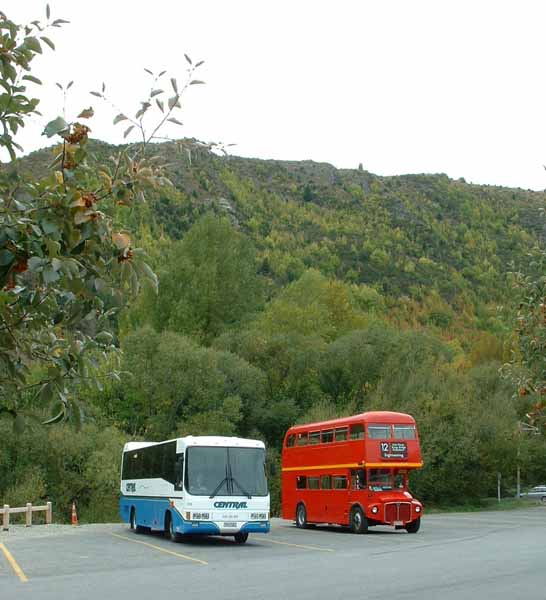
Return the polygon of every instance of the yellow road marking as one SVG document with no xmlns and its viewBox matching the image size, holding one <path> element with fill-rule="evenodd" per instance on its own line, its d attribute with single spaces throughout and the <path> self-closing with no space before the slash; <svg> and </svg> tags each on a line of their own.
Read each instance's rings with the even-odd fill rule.
<svg viewBox="0 0 546 600">
<path fill-rule="evenodd" d="M 259 541 L 264 541 L 270 543 L 284 545 L 298 548 L 303 549 L 313 550 L 327 552 L 334 552 L 333 549 L 318 547 L 317 546 L 303 545 L 274 540 L 270 539 L 264 539 Z"/>
<path fill-rule="evenodd" d="M 4 544 L 0 543 L 0 549 L 4 554 L 6 558 L 13 570 L 20 580 L 22 582 L 28 582 L 28 579 L 23 571 L 11 554 L 5 546 Z"/>
<path fill-rule="evenodd" d="M 186 555 L 169 550 L 156 545 L 145 542 L 138 540 L 134 540 L 127 537 L 123 536 L 113 533 L 109 535 L 131 542 L 143 545 L 154 549 L 164 553 L 168 554 L 204 565 L 208 565 L 209 562 Z"/>
</svg>

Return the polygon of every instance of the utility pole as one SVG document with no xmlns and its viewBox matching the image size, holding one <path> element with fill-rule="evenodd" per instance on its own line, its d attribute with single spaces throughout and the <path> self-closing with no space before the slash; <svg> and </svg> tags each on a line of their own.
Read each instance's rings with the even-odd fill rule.
<svg viewBox="0 0 546 600">
<path fill-rule="evenodd" d="M 518 431 L 517 456 L 516 479 L 516 498 L 520 499 L 521 495 L 521 477 L 520 454 L 520 448 L 521 436 L 523 432 L 528 433 L 539 434 L 539 429 L 535 426 L 524 422 L 518 421 Z"/>
</svg>

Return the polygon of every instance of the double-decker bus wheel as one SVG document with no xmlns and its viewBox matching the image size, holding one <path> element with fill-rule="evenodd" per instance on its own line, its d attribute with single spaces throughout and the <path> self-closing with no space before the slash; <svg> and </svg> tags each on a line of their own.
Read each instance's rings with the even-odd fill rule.
<svg viewBox="0 0 546 600">
<path fill-rule="evenodd" d="M 238 544 L 243 544 L 247 541 L 248 537 L 248 533 L 239 532 L 234 535 L 235 542 Z"/>
<path fill-rule="evenodd" d="M 307 527 L 307 518 L 306 509 L 304 505 L 302 504 L 298 504 L 296 511 L 296 525 L 298 528 L 302 528 L 302 529 Z"/>
<path fill-rule="evenodd" d="M 408 533 L 416 533 L 419 531 L 420 527 L 420 517 L 416 519 L 416 520 L 409 523 L 405 527 Z"/>
<path fill-rule="evenodd" d="M 350 527 L 352 532 L 357 534 L 368 533 L 368 522 L 361 508 L 357 506 L 351 510 L 350 519 Z"/>
</svg>

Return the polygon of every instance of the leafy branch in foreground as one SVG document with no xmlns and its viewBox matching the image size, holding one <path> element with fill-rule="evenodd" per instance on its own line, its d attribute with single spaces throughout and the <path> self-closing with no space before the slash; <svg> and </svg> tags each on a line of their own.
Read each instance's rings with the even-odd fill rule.
<svg viewBox="0 0 546 600">
<path fill-rule="evenodd" d="M 43 407 L 53 404 L 51 423 L 80 413 L 73 391 L 77 385 L 102 385 L 96 371 L 109 354 L 117 352 L 116 315 L 139 291 L 142 280 L 147 280 L 157 289 L 157 277 L 143 259 L 143 251 L 134 247 L 131 235 L 117 220 L 117 215 L 136 201 L 142 201 L 147 190 L 170 183 L 155 160 L 121 151 L 106 164 L 99 164 L 89 153 L 88 142 L 89 126 L 80 121 L 94 115 L 91 107 L 79 113 L 79 120 L 68 122 L 60 116 L 47 124 L 43 135 L 61 141 L 55 148 L 50 174 L 42 180 L 29 179 L 17 173 L 17 164 L 0 172 L 0 411 L 13 414 L 17 428 L 21 426 L 25 404 Z M 0 64 L 5 94 L 1 95 L 0 123 L 5 131 L 2 141 L 13 160 L 17 146 L 13 136 L 29 114 L 37 114 L 38 100 L 25 97 L 26 88 L 18 84 L 18 69 L 28 73 L 32 59 L 41 52 L 40 43 L 30 33 L 45 29 L 36 21 L 31 28 L 13 23 L 0 14 L 1 46 Z M 37 78 L 27 74 L 25 79 L 33 81 Z M 114 369 L 110 376 L 119 377 Z M 63 24 L 58 19 L 52 26 Z"/>
</svg>

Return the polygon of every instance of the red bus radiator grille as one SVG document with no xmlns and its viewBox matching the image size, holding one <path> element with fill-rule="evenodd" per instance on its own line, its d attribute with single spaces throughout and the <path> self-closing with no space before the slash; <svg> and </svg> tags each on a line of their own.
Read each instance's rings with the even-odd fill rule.
<svg viewBox="0 0 546 600">
<path fill-rule="evenodd" d="M 406 502 L 397 502 L 395 503 L 389 503 L 385 504 L 385 522 L 392 523 L 396 521 L 402 521 L 407 522 L 411 520 L 411 504 Z"/>
</svg>

